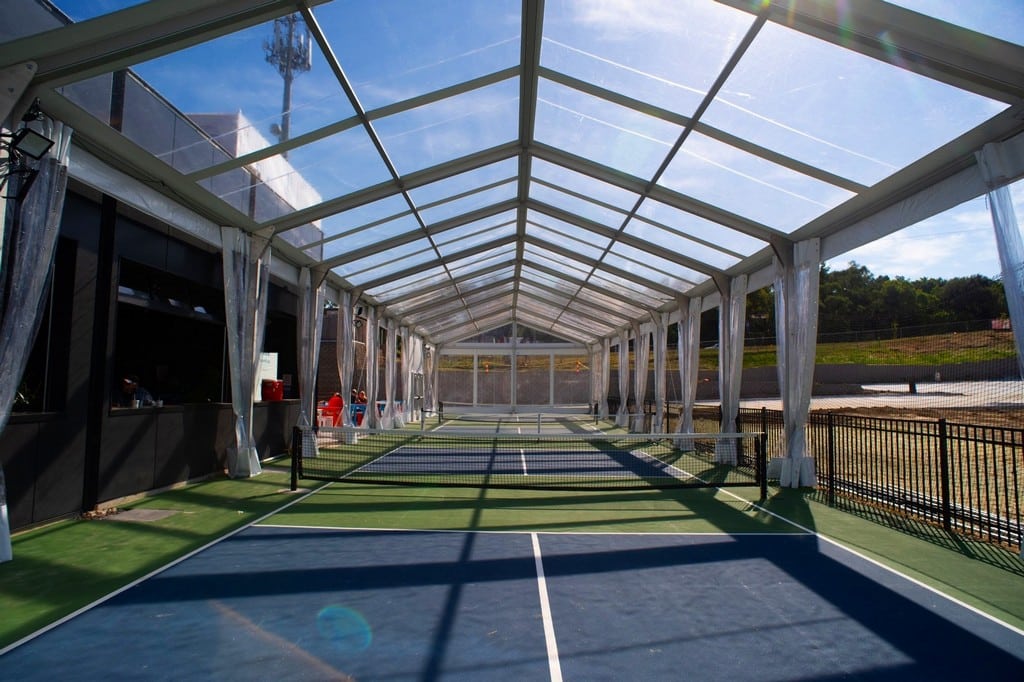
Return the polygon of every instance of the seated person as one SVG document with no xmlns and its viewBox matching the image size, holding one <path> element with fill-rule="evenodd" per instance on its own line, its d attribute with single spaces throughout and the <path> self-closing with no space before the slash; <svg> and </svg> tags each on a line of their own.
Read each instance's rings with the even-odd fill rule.
<svg viewBox="0 0 1024 682">
<path fill-rule="evenodd" d="M 359 391 L 356 403 L 363 404 L 367 404 L 367 396 L 365 391 Z"/>
<path fill-rule="evenodd" d="M 137 375 L 129 374 L 123 377 L 120 386 L 120 391 L 116 393 L 112 401 L 113 406 L 118 407 L 132 407 L 136 406 L 134 401 L 138 401 L 137 405 L 141 406 L 154 405 L 154 400 L 149 391 L 140 385 Z"/>
<path fill-rule="evenodd" d="M 321 412 L 326 416 L 330 416 L 332 420 L 332 425 L 337 426 L 340 424 L 342 411 L 344 406 L 344 401 L 339 393 L 335 392 L 332 397 L 328 400 L 327 405 Z"/>
</svg>

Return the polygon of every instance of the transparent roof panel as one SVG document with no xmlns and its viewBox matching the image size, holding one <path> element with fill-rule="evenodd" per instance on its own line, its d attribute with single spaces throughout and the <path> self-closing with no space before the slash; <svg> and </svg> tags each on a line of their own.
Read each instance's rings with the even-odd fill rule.
<svg viewBox="0 0 1024 682">
<path fill-rule="evenodd" d="M 460 230 L 461 234 L 451 235 L 447 232 L 443 233 L 442 238 L 437 241 L 438 249 L 443 256 L 447 257 L 482 244 L 499 241 L 503 239 L 510 241 L 514 237 L 516 229 L 514 223 L 507 223 L 501 226 L 482 229 L 478 227 L 477 231 L 467 233 Z"/>
<path fill-rule="evenodd" d="M 678 0 L 674 2 L 646 3 L 642 8 L 629 3 L 604 2 L 600 3 L 548 2 L 545 6 L 545 34 L 542 46 L 541 65 L 574 77 L 687 116 L 692 114 L 753 20 L 752 15 L 701 0 Z"/>
<path fill-rule="evenodd" d="M 984 121 L 1006 106 L 883 62 L 769 22 L 731 75 L 721 93 L 701 121 L 765 147 L 865 185 L 871 185 Z"/>
<path fill-rule="evenodd" d="M 380 277 L 387 273 L 403 270 L 414 265 L 427 263 L 437 259 L 437 253 L 425 238 L 396 246 L 364 258 L 345 263 L 336 267 L 335 271 L 344 276 L 351 278 L 358 273 L 371 273 L 373 277 Z M 359 281 L 365 281 L 364 277 Z"/>
<path fill-rule="evenodd" d="M 241 153 L 256 151 L 285 138 L 293 138 L 353 116 L 354 110 L 341 87 L 328 68 L 317 46 L 306 39 L 299 41 L 309 61 L 291 71 L 290 99 L 286 117 L 282 112 L 284 80 L 277 67 L 268 62 L 265 43 L 273 39 L 276 23 L 271 21 L 134 65 L 131 69 L 183 113 L 235 117 L 236 125 L 224 124 L 218 135 Z M 300 15 L 291 15 L 297 18 L 293 29 L 296 34 L 305 34 L 305 24 Z M 201 77 L 196 77 L 196 69 L 202 67 Z"/>
<path fill-rule="evenodd" d="M 574 252 L 590 259 L 597 259 L 603 254 L 603 250 L 600 246 L 588 244 L 584 235 L 574 236 L 567 235 L 559 231 L 547 229 L 531 223 L 527 227 L 527 235 L 542 242 L 570 249 Z M 594 239 L 601 244 L 606 244 L 611 240 L 593 235 Z M 535 248 L 544 248 L 540 245 Z M 557 258 L 562 256 L 551 256 Z"/>
<path fill-rule="evenodd" d="M 324 259 L 343 258 L 355 250 L 364 248 L 390 238 L 418 231 L 419 225 L 411 213 L 405 213 L 391 219 L 360 226 L 343 235 L 337 236 L 323 243 Z"/>
<path fill-rule="evenodd" d="M 508 211 L 437 232 L 432 232 L 437 244 L 445 244 L 465 238 L 493 231 L 497 235 L 504 236 L 509 228 L 515 229 L 515 211 Z"/>
<path fill-rule="evenodd" d="M 622 243 L 616 243 L 605 258 L 604 263 L 647 279 L 676 289 L 681 292 L 688 290 L 697 282 L 705 278 L 691 269 L 679 265 L 650 253 L 646 253 Z"/>
<path fill-rule="evenodd" d="M 467 155 L 473 152 L 511 142 L 517 138 L 519 114 L 519 81 L 515 78 L 433 102 L 374 121 L 374 125 L 399 173 L 403 175 Z"/>
<path fill-rule="evenodd" d="M 534 180 L 530 185 L 530 199 L 544 203 L 566 212 L 574 213 L 582 218 L 593 221 L 612 229 L 620 227 L 626 216 L 624 212 L 601 205 L 578 195 L 560 191 L 557 187 Z"/>
<path fill-rule="evenodd" d="M 107 14 L 136 5 L 142 4 L 147 0 L 81 0 L 74 2 L 63 0 L 56 3 L 65 14 L 76 23 Z"/>
<path fill-rule="evenodd" d="M 1024 45 L 1024 14 L 1019 3 L 1000 0 L 976 0 L 972 2 L 936 2 L 936 0 L 887 0 L 892 4 L 973 30 L 983 33 L 1020 45 Z"/>
<path fill-rule="evenodd" d="M 498 162 L 489 164 L 464 172 L 448 176 L 425 185 L 409 189 L 409 193 L 415 204 L 420 208 L 464 194 L 472 192 L 483 186 L 499 183 L 517 177 L 518 171 L 518 160 L 516 156 Z"/>
<path fill-rule="evenodd" d="M 573 246 L 579 243 L 584 243 L 592 249 L 603 250 L 610 241 L 610 237 L 600 235 L 591 230 L 544 213 L 539 210 L 528 210 L 527 215 L 527 234 L 541 234 L 554 233 L 558 235 L 555 239 L 569 239 L 573 241 Z"/>
<path fill-rule="evenodd" d="M 354 128 L 293 150 L 287 156 L 277 155 L 248 165 L 254 177 L 252 182 L 243 182 L 227 191 L 218 193 L 221 199 L 230 200 L 233 194 L 250 192 L 251 187 L 261 187 L 268 193 L 280 200 L 275 207 L 259 218 L 261 222 L 275 219 L 293 211 L 308 208 L 328 199 L 347 194 L 368 184 L 375 184 L 391 178 L 389 172 L 362 128 Z M 224 186 L 238 176 L 235 170 L 212 178 L 215 182 L 220 178 Z"/>
<path fill-rule="evenodd" d="M 535 136 L 538 141 L 570 152 L 607 167 L 643 178 L 652 177 L 682 130 L 676 125 L 542 78 L 539 83 L 536 112 Z"/>
<path fill-rule="evenodd" d="M 648 198 L 643 203 L 636 214 L 654 223 L 663 225 L 710 246 L 714 246 L 735 256 L 749 256 L 766 246 L 768 242 L 718 223 L 706 219 L 660 201 Z"/>
<path fill-rule="evenodd" d="M 428 225 L 436 224 L 479 209 L 483 209 L 490 206 L 515 199 L 517 195 L 517 182 L 515 178 L 511 178 L 497 185 L 485 185 L 474 191 L 436 203 L 420 207 L 420 214 Z"/>
<path fill-rule="evenodd" d="M 514 66 L 519 63 L 521 14 L 520 3 L 509 0 L 449 0 L 426 3 L 416 0 L 389 0 L 389 2 L 335 2 L 313 8 L 313 12 L 328 38 L 334 51 L 354 86 L 363 108 L 371 110 Z"/>
<path fill-rule="evenodd" d="M 579 172 L 541 159 L 534 159 L 531 168 L 532 177 L 568 192 L 584 196 L 600 206 L 617 209 L 621 212 L 632 210 L 640 195 L 610 184 Z"/>
<path fill-rule="evenodd" d="M 659 182 L 668 188 L 782 231 L 789 233 L 850 197 L 852 193 L 694 132 L 687 139 Z"/>
<path fill-rule="evenodd" d="M 725 270 L 739 262 L 740 258 L 736 255 L 716 248 L 708 244 L 691 239 L 665 227 L 656 225 L 642 219 L 633 218 L 626 226 L 625 233 L 696 260 L 718 270 Z M 698 281 L 704 278 L 699 276 Z"/>
</svg>

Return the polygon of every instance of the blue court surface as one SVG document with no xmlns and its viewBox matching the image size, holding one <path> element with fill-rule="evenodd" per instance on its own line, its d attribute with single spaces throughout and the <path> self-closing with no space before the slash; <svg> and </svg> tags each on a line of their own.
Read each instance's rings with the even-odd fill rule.
<svg viewBox="0 0 1024 682">
<path fill-rule="evenodd" d="M 1024 634 L 1006 626 L 813 535 L 562 534 L 355 530 L 253 526 L 184 560 L 0 656 L 0 680 L 216 679 L 221 680 L 889 680 L 1024 680 Z"/>
</svg>

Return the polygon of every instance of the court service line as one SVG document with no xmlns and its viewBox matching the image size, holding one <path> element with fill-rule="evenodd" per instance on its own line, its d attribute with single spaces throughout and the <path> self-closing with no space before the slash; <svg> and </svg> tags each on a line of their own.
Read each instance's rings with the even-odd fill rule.
<svg viewBox="0 0 1024 682">
<path fill-rule="evenodd" d="M 546 582 L 538 536 L 537 532 L 531 532 L 531 538 L 537 575 L 537 580 L 540 604 L 548 657 L 550 678 L 554 682 L 562 682 L 562 677 L 558 652 L 547 589 Z"/>
</svg>

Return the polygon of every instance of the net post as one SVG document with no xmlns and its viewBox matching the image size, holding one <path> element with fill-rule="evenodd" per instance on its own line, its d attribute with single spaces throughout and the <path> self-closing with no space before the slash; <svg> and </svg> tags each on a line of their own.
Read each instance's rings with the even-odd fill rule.
<svg viewBox="0 0 1024 682">
<path fill-rule="evenodd" d="M 301 429 L 297 425 L 292 428 L 292 440 L 290 470 L 290 490 L 294 492 L 298 489 L 298 468 L 302 453 L 301 443 L 302 439 Z"/>
</svg>

